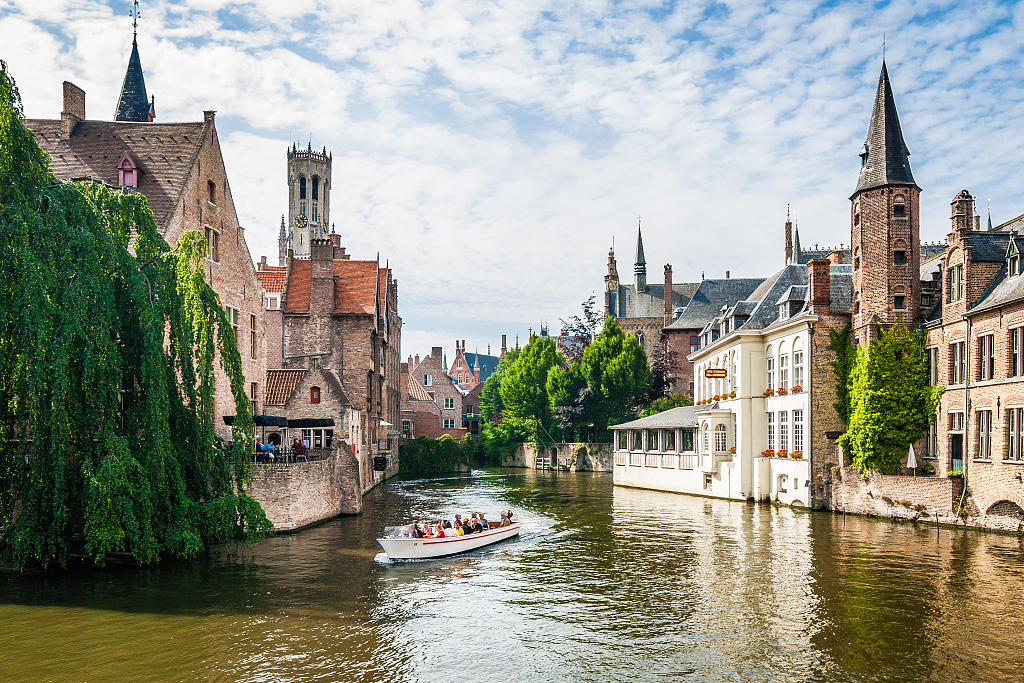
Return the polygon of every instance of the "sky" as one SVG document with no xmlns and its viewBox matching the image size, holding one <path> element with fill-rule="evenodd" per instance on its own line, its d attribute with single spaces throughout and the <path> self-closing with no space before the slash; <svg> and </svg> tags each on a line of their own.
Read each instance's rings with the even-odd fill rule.
<svg viewBox="0 0 1024 683">
<path fill-rule="evenodd" d="M 885 56 L 916 180 L 922 188 L 921 238 L 943 241 L 949 229 L 949 202 L 966 187 L 997 224 L 1024 213 L 1024 3 L 924 0 L 806 2 L 534 0 L 351 0 L 343 2 L 170 0 L 141 3 L 138 40 L 148 93 L 155 95 L 158 121 L 199 121 L 204 110 L 214 109 L 233 196 L 254 260 L 263 254 L 276 263 L 278 226 L 287 209 L 286 150 L 293 141 L 333 153 L 331 219 L 353 258 L 387 260 L 399 282 L 403 357 L 443 345 L 451 358 L 456 338 L 483 353 L 547 323 L 554 334 L 591 294 L 602 302 L 608 251 L 614 242 L 620 278 L 631 280 L 640 217 L 650 282 L 661 282 L 664 264 L 673 264 L 675 283 L 710 277 L 766 277 L 783 266 L 785 212 L 791 207 L 804 247 L 850 244 L 850 206 L 885 46 Z M 88 119 L 112 118 L 132 44 L 131 3 L 118 0 L 0 0 L 0 55 L 17 81 L 28 118 L 59 118 L 64 79 L 86 89 Z"/>
</svg>

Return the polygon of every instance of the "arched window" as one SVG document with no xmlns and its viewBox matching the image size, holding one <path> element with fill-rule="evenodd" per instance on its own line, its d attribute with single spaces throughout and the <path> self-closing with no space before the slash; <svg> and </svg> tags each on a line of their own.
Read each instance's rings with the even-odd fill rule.
<svg viewBox="0 0 1024 683">
<path fill-rule="evenodd" d="M 644 336 L 642 332 L 637 332 L 636 334 L 636 338 L 638 342 L 641 347 L 644 347 L 645 341 L 645 340 Z"/>
<path fill-rule="evenodd" d="M 306 199 L 306 180 L 304 176 L 299 178 L 299 199 Z"/>
<path fill-rule="evenodd" d="M 775 386 L 775 360 L 773 356 L 773 350 L 771 346 L 768 346 L 766 353 L 766 389 L 770 390 L 774 390 Z"/>
<path fill-rule="evenodd" d="M 780 344 L 778 361 L 779 389 L 788 391 L 789 387 L 789 357 L 786 350 L 786 345 L 784 344 Z"/>
<path fill-rule="evenodd" d="M 312 200 L 316 201 L 319 197 L 319 193 L 320 179 L 318 176 L 313 176 L 312 181 Z"/>
<path fill-rule="evenodd" d="M 723 424 L 718 424 L 715 429 L 715 452 L 720 453 L 728 451 L 727 438 L 727 427 Z"/>
<path fill-rule="evenodd" d="M 793 375 L 793 389 L 798 391 L 803 389 L 804 375 L 804 354 L 802 340 L 798 338 L 794 341 L 792 369 Z"/>
<path fill-rule="evenodd" d="M 706 423 L 703 427 L 702 450 L 705 454 L 710 453 L 710 435 Z"/>
<path fill-rule="evenodd" d="M 318 404 L 320 401 L 321 392 L 320 387 L 316 386 L 312 386 L 310 390 L 310 404 Z"/>
</svg>

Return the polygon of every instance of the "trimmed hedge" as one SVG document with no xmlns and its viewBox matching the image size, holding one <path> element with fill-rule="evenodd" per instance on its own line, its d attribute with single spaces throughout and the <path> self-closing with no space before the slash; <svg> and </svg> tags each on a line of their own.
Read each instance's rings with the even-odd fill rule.
<svg viewBox="0 0 1024 683">
<path fill-rule="evenodd" d="M 443 474 L 458 472 L 462 465 L 471 469 L 475 445 L 469 437 L 460 442 L 449 436 L 443 436 L 439 439 L 432 439 L 423 435 L 402 445 L 400 451 L 400 474 L 422 475 Z"/>
</svg>

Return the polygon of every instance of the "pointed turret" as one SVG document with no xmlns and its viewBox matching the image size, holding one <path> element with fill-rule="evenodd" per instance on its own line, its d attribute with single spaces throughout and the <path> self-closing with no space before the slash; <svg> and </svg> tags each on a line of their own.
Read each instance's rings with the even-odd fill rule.
<svg viewBox="0 0 1024 683">
<path fill-rule="evenodd" d="M 873 110 L 866 141 L 860 152 L 862 164 L 855 193 L 868 189 L 889 185 L 900 184 L 916 186 L 911 170 L 909 159 L 910 153 L 906 145 L 901 128 L 886 66 L 883 60 Z"/>
<path fill-rule="evenodd" d="M 285 216 L 282 215 L 279 234 L 279 266 L 285 266 L 287 263 L 288 237 L 286 227 Z"/>
<path fill-rule="evenodd" d="M 642 240 L 642 233 L 638 222 L 638 234 L 635 265 L 634 267 L 635 277 L 635 284 L 637 292 L 642 292 L 646 290 L 646 263 Z"/>
<path fill-rule="evenodd" d="M 801 255 L 802 251 L 800 242 L 798 225 L 794 229 L 794 235 L 792 257 L 791 264 L 800 264 Z"/>
<path fill-rule="evenodd" d="M 116 108 L 114 121 L 146 122 L 151 121 L 150 114 L 151 110 L 155 110 L 155 103 L 151 104 L 147 93 L 138 49 L 137 42 L 133 37 L 133 45 L 119 100 Z"/>
</svg>

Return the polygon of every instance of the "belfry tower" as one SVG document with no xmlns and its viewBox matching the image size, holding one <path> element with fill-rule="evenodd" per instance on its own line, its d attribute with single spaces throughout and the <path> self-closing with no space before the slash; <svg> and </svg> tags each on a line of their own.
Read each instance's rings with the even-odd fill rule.
<svg viewBox="0 0 1024 683">
<path fill-rule="evenodd" d="M 851 197 L 853 280 L 853 330 L 858 344 L 865 345 L 878 336 L 878 326 L 888 327 L 902 320 L 912 325 L 919 309 L 920 295 L 919 272 L 920 256 L 919 197 L 921 190 L 914 180 L 909 162 L 909 152 L 903 136 L 886 67 L 883 61 L 867 138 L 861 150 L 861 168 L 855 192 Z"/>
<path fill-rule="evenodd" d="M 324 238 L 329 232 L 329 217 L 332 156 L 324 148 L 322 152 L 313 151 L 310 144 L 306 150 L 300 150 L 293 142 L 293 147 L 287 151 L 289 198 L 288 222 L 290 247 L 296 258 L 310 258 L 310 239 Z"/>
</svg>

